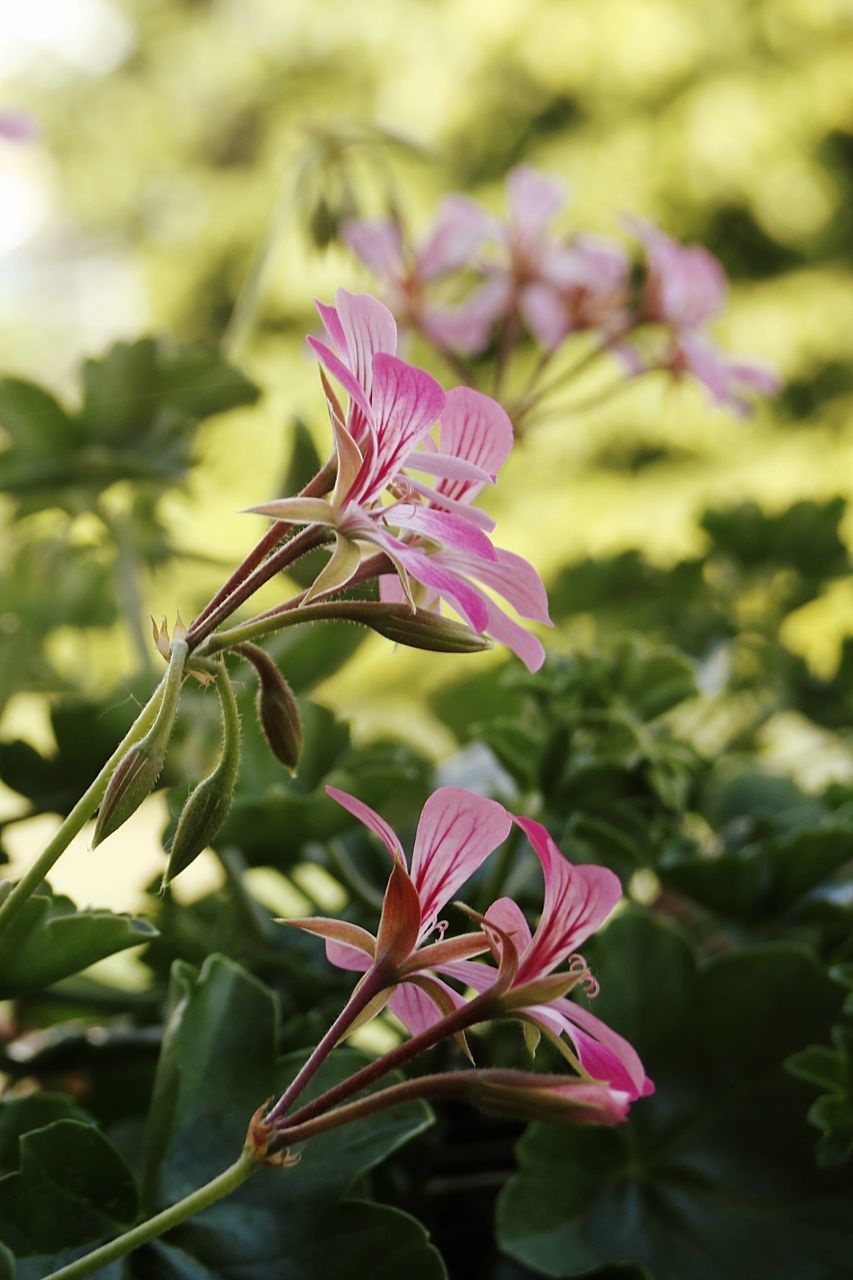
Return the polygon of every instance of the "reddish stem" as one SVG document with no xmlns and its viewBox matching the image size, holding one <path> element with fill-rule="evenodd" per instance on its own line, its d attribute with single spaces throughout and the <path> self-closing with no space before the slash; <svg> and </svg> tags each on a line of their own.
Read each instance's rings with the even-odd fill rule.
<svg viewBox="0 0 853 1280">
<path fill-rule="evenodd" d="M 290 523 L 276 522 L 271 527 L 192 622 L 187 633 L 195 635 L 201 625 L 218 606 L 222 604 L 241 583 L 278 545 L 286 534 L 293 527 Z M 301 491 L 299 496 L 310 497 L 324 496 L 332 486 L 336 472 L 336 460 L 331 457 Z"/>
</svg>

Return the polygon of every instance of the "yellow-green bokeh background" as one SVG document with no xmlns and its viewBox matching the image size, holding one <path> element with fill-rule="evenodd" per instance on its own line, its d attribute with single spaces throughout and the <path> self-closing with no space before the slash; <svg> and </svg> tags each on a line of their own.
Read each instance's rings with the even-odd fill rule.
<svg viewBox="0 0 853 1280">
<path fill-rule="evenodd" d="M 316 250 L 305 235 L 305 207 L 314 197 L 303 183 L 293 204 L 294 175 L 318 131 L 376 124 L 417 141 L 423 154 L 383 150 L 405 215 L 417 228 L 447 189 L 463 189 L 500 210 L 504 173 L 522 160 L 568 179 L 574 195 L 565 224 L 617 235 L 622 211 L 653 217 L 675 236 L 709 242 L 733 275 L 731 303 L 717 335 L 731 350 L 770 359 L 795 392 L 744 424 L 708 407 L 698 390 L 642 385 L 592 415 L 542 428 L 511 460 L 492 502 L 501 543 L 530 558 L 546 577 L 570 557 L 637 546 L 664 563 L 702 544 L 695 519 L 707 503 L 754 498 L 775 509 L 797 498 L 853 493 L 853 392 L 842 372 L 853 356 L 853 266 L 850 259 L 853 176 L 853 4 L 848 0 L 363 0 L 40 0 L 3 11 L 0 103 L 28 109 L 42 124 L 39 142 L 0 150 L 0 349 L 4 371 L 37 378 L 73 397 L 75 362 L 115 338 L 162 330 L 187 340 L 221 338 L 254 255 L 274 222 L 275 236 L 252 333 L 237 354 L 264 392 L 259 408 L 230 415 L 204 429 L 201 461 L 188 496 L 170 504 L 176 539 L 233 563 L 258 533 L 258 522 L 238 509 L 275 493 L 288 450 L 288 426 L 299 413 L 323 441 L 323 407 L 301 337 L 313 324 L 311 299 L 344 287 L 370 288 L 366 275 L 341 249 Z M 452 745 L 421 711 L 426 688 L 486 658 L 456 660 L 402 651 L 370 639 L 356 659 L 318 693 L 367 735 L 389 723 L 406 725 L 437 754 Z M 842 582 L 790 621 L 787 641 L 829 672 L 853 617 L 853 590 Z M 147 605 L 157 614 L 188 611 L 217 584 L 214 571 L 183 567 L 149 583 Z M 635 474 L 599 466 L 601 450 L 631 438 L 680 446 L 682 453 Z M 130 658 L 118 634 L 89 644 L 84 654 L 92 681 L 115 679 Z M 369 164 L 356 160 L 355 193 L 368 212 L 383 201 Z M 80 667 L 79 641 L 60 635 L 55 658 Z M 10 711 L 37 732 L 31 705 Z"/>
</svg>

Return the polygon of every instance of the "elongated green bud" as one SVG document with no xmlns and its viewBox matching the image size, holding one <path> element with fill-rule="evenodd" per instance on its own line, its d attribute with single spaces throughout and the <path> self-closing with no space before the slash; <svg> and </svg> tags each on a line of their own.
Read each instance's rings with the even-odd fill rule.
<svg viewBox="0 0 853 1280">
<path fill-rule="evenodd" d="M 162 699 L 154 723 L 144 738 L 129 749 L 112 773 L 100 805 L 93 838 L 93 847 L 98 845 L 127 821 L 152 791 L 162 770 L 170 737 L 177 713 L 187 647 L 184 641 L 174 641 L 172 648 L 168 671 L 164 683 Z"/>
<path fill-rule="evenodd" d="M 168 885 L 181 871 L 185 870 L 212 841 L 227 817 L 232 801 L 239 763 L 240 735 L 238 710 L 230 680 L 223 664 L 217 664 L 215 679 L 222 712 L 223 740 L 219 761 L 211 774 L 200 782 L 189 795 L 179 818 L 171 848 L 170 857 L 163 884 Z"/>
<path fill-rule="evenodd" d="M 278 760 L 294 773 L 297 767 L 303 743 L 303 729 L 298 703 L 289 685 L 269 655 L 260 647 L 247 642 L 235 650 L 254 664 L 259 680 L 259 686 L 256 705 L 259 721 L 269 747 Z"/>
</svg>

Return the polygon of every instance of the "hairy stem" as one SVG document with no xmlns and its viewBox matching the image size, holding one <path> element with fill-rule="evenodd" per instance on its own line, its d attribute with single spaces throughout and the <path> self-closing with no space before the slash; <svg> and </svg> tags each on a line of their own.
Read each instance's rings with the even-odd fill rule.
<svg viewBox="0 0 853 1280">
<path fill-rule="evenodd" d="M 311 525 L 306 527 L 241 578 L 230 594 L 215 607 L 211 608 L 203 620 L 196 620 L 188 631 L 187 639 L 191 652 L 243 603 L 271 578 L 309 551 L 319 547 L 327 538 L 329 532 L 325 528 Z"/>
<path fill-rule="evenodd" d="M 196 617 L 190 625 L 189 632 L 195 633 L 214 610 L 224 602 L 237 588 L 247 576 L 273 552 L 293 526 L 283 522 L 275 522 Z M 321 497 L 331 489 L 336 472 L 336 461 L 331 457 L 300 492 L 301 497 Z"/>
<path fill-rule="evenodd" d="M 249 1151 L 244 1151 L 238 1160 L 217 1177 L 173 1205 L 143 1222 L 89 1254 L 52 1273 L 46 1280 L 78 1280 L 91 1275 L 108 1264 L 127 1255 L 140 1246 L 156 1238 L 222 1199 L 238 1188 L 259 1166 Z"/>
<path fill-rule="evenodd" d="M 100 803 L 113 772 L 131 746 L 140 740 L 153 725 L 163 701 L 168 675 L 164 677 L 134 722 L 130 729 L 87 790 L 82 795 L 41 854 L 23 876 L 13 887 L 0 906 L 0 933 L 9 926 L 22 907 L 46 877 L 58 859 L 95 811 Z"/>
</svg>

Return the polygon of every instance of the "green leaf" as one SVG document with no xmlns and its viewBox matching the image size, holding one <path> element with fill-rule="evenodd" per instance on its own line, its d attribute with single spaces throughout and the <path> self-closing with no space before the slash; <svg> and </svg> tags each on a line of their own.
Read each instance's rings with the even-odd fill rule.
<svg viewBox="0 0 853 1280">
<path fill-rule="evenodd" d="M 284 1259 L 294 1275 L 343 1276 L 354 1262 L 374 1274 L 368 1262 L 379 1238 L 391 1257 L 397 1256 L 419 1280 L 436 1280 L 444 1274 L 438 1255 L 427 1245 L 423 1229 L 405 1215 L 378 1205 L 341 1206 L 340 1199 L 365 1174 L 429 1124 L 429 1112 L 423 1103 L 412 1103 L 318 1137 L 306 1145 L 300 1164 L 286 1171 L 262 1168 L 233 1196 L 173 1232 L 155 1255 L 141 1255 L 138 1274 L 189 1277 L 247 1274 L 258 1280 L 279 1280 Z M 170 1203 L 219 1173 L 235 1158 L 243 1143 L 250 1118 L 264 1100 L 282 1089 L 306 1059 L 303 1051 L 276 1062 L 277 1014 L 273 994 L 238 966 L 220 956 L 212 956 L 196 977 L 188 965 L 174 971 L 169 1016 L 146 1137 L 145 1174 L 150 1209 Z M 341 1049 L 322 1067 L 304 1096 L 306 1101 L 364 1065 L 363 1056 Z M 171 1247 L 177 1244 L 183 1263 Z"/>
<path fill-rule="evenodd" d="M 9 1169 L 17 1165 L 19 1142 L 23 1136 L 32 1130 L 42 1128 L 59 1120 L 72 1119 L 86 1121 L 90 1119 L 83 1114 L 68 1094 L 42 1092 L 0 1101 L 0 1169 Z"/>
<path fill-rule="evenodd" d="M 80 436 L 74 422 L 51 395 L 35 384 L 14 378 L 0 379 L 0 426 L 6 430 L 21 456 L 49 457 L 67 453 L 74 448 Z"/>
<path fill-rule="evenodd" d="M 53 896 L 44 885 L 22 907 L 3 936 L 3 956 L 0 998 L 7 999 L 48 986 L 112 954 L 147 942 L 157 936 L 157 930 L 147 920 L 127 915 L 116 915 L 107 910 L 77 910 L 71 900 L 62 896 Z M 0 886 L 0 901 L 10 892 L 11 886 L 7 883 Z"/>
<path fill-rule="evenodd" d="M 603 989 L 595 1011 L 636 1044 L 658 1088 L 654 1097 L 636 1102 L 629 1124 L 614 1130 L 569 1130 L 533 1125 L 519 1146 L 520 1173 L 510 1181 L 499 1201 L 499 1235 L 505 1250 L 528 1266 L 551 1276 L 576 1276 L 594 1268 L 624 1264 L 638 1266 L 653 1280 L 752 1280 L 759 1275 L 781 1280 L 821 1280 L 843 1271 L 849 1260 L 849 1202 L 853 1179 L 815 1172 L 801 1090 L 783 1070 L 784 1059 L 830 1023 L 839 997 L 805 952 L 779 945 L 732 952 L 704 968 L 697 967 L 687 947 L 672 930 L 631 914 L 617 920 L 601 935 L 593 966 Z"/>
<path fill-rule="evenodd" d="M 17 1280 L 37 1280 L 121 1230 L 134 1221 L 138 1202 L 132 1174 L 122 1156 L 95 1127 L 72 1119 L 62 1119 L 25 1134 L 20 1143 L 20 1170 L 0 1178 L 0 1237 L 18 1259 Z"/>
</svg>

